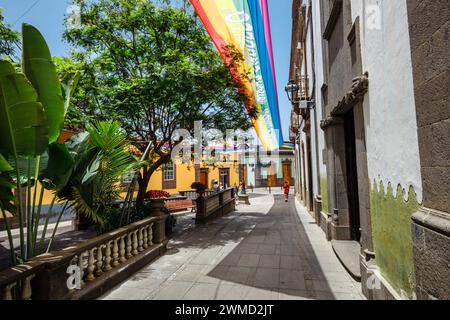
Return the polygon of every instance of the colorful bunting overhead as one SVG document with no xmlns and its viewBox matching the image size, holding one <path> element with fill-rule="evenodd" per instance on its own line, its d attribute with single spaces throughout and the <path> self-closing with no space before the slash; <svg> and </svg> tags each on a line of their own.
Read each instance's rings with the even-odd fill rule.
<svg viewBox="0 0 450 320">
<path fill-rule="evenodd" d="M 261 142 L 266 149 L 273 150 L 283 146 L 283 140 L 279 110 L 273 54 L 267 0 L 191 0 L 192 4 L 226 64 L 230 66 L 230 70 L 242 93 L 245 97 L 245 105 L 248 112 L 256 110 L 258 115 L 256 119 L 251 120 Z M 233 63 L 233 51 L 239 51 L 245 58 L 245 63 Z"/>
</svg>

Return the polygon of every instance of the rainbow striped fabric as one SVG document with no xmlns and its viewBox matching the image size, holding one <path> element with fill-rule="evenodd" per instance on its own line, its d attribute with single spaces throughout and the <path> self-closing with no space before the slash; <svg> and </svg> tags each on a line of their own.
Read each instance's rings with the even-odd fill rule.
<svg viewBox="0 0 450 320">
<path fill-rule="evenodd" d="M 279 148 L 283 145 L 283 140 L 279 110 L 270 26 L 267 0 L 190 0 L 197 13 L 216 46 L 224 61 L 229 67 L 232 74 L 239 87 L 240 91 L 245 97 L 245 105 L 248 112 L 257 110 L 257 118 L 251 120 L 261 142 L 266 149 L 271 150 Z M 240 53 L 245 57 L 245 62 L 233 63 L 236 51 Z"/>
</svg>

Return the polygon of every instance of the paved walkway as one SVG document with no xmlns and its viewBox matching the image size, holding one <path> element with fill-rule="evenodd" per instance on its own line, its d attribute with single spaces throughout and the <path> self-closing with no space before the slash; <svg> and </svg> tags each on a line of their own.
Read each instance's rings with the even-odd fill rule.
<svg viewBox="0 0 450 320">
<path fill-rule="evenodd" d="M 283 200 L 283 195 L 268 195 L 262 191 L 257 191 L 251 197 L 251 206 L 238 205 L 238 211 L 202 226 L 193 225 L 192 216 L 188 216 L 180 222 L 181 228 L 169 243 L 168 252 L 163 256 L 102 297 L 104 299 L 212 300 L 236 300 L 247 299 L 251 300 L 324 299 L 363 299 L 360 289 L 360 285 L 349 276 L 334 254 L 322 231 L 314 223 L 310 215 L 292 198 L 287 204 Z"/>
</svg>

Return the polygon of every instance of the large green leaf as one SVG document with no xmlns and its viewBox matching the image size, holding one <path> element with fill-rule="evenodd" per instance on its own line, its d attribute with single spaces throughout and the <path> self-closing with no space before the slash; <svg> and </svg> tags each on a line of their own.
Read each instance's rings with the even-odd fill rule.
<svg viewBox="0 0 450 320">
<path fill-rule="evenodd" d="M 8 171 L 12 171 L 13 169 L 12 167 L 6 159 L 0 153 L 0 172 Z"/>
<path fill-rule="evenodd" d="M 15 186 L 8 172 L 3 172 L 1 173 L 0 174 L 0 207 L 3 209 L 12 213 L 16 213 L 16 207 L 14 204 L 15 197 L 12 191 L 12 190 Z"/>
<path fill-rule="evenodd" d="M 68 149 L 65 144 L 51 143 L 42 158 L 45 159 L 41 166 L 42 171 L 39 176 L 39 179 L 47 189 L 58 190 L 62 189 L 67 183 L 72 171 L 74 164 L 74 160 L 71 155 Z"/>
<path fill-rule="evenodd" d="M 0 154 L 0 207 L 6 210 L 15 213 L 14 198 L 15 198 L 12 192 L 12 190 L 15 186 L 8 172 L 13 170 L 13 169 L 6 159 Z"/>
<path fill-rule="evenodd" d="M 50 143 L 56 142 L 64 125 L 64 99 L 62 95 L 61 84 L 58 77 L 55 65 L 52 60 L 50 52 L 45 40 L 39 31 L 34 27 L 27 24 L 22 24 L 23 50 L 23 59 L 22 66 L 25 74 L 32 84 L 38 93 L 38 99 L 43 105 L 48 120 L 49 128 L 49 139 Z"/>
<path fill-rule="evenodd" d="M 15 158 L 22 157 L 34 157 L 43 153 L 48 145 L 48 130 L 47 121 L 42 104 L 37 101 L 37 96 L 36 91 L 24 75 L 16 72 L 13 66 L 10 62 L 0 59 L 0 151 L 5 157 L 10 156 Z"/>
<path fill-rule="evenodd" d="M 74 197 L 74 187 L 81 185 L 81 181 L 86 171 L 92 164 L 95 160 L 99 151 L 98 149 L 89 148 L 90 135 L 86 132 L 83 132 L 74 136 L 65 143 L 71 155 L 75 162 L 73 168 L 72 173 L 69 179 L 66 184 L 62 189 L 58 191 L 58 196 L 60 199 L 73 201 Z"/>
</svg>

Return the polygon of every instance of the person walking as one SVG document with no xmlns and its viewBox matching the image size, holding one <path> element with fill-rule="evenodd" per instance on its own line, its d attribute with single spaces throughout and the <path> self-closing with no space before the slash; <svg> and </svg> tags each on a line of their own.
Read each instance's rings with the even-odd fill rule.
<svg viewBox="0 0 450 320">
<path fill-rule="evenodd" d="M 289 193 L 290 189 L 290 186 L 288 182 L 286 180 L 284 183 L 284 188 L 283 186 L 285 198 L 285 202 L 288 202 Z"/>
<path fill-rule="evenodd" d="M 242 195 L 246 195 L 246 188 L 245 183 L 243 180 L 241 183 L 241 193 Z"/>
</svg>

